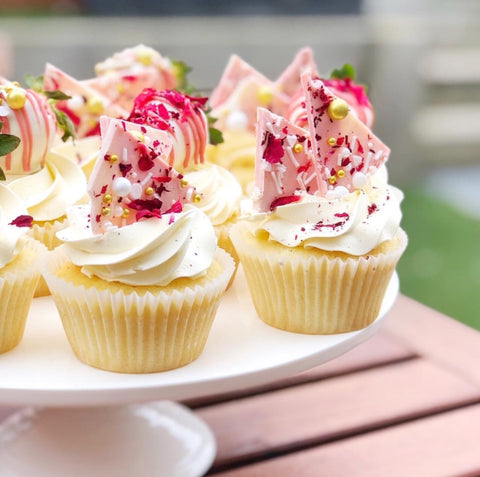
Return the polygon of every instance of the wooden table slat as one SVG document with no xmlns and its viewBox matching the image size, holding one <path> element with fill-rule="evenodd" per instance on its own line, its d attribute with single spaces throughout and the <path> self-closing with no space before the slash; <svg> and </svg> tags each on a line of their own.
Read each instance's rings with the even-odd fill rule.
<svg viewBox="0 0 480 477">
<path fill-rule="evenodd" d="M 373 367 L 386 365 L 418 357 L 411 349 L 384 333 L 379 332 L 367 341 L 343 355 L 333 360 L 299 374 L 294 375 L 275 382 L 264 385 L 246 388 L 227 393 L 182 401 L 190 407 L 195 408 L 220 402 L 233 398 L 243 397 L 292 386 L 366 369 Z"/>
<path fill-rule="evenodd" d="M 401 294 L 386 321 L 382 330 L 403 343 L 417 353 L 430 359 L 475 383 L 480 384 L 480 333 L 473 329 Z"/>
<path fill-rule="evenodd" d="M 445 370 L 423 359 L 415 359 L 390 366 L 375 368 L 353 374 L 298 386 L 200 409 L 196 411 L 197 415 L 205 420 L 217 437 L 218 451 L 215 466 L 223 466 L 232 462 L 244 461 L 274 452 L 282 452 L 347 436 L 466 404 L 480 401 L 480 388 L 464 381 Z"/>
<path fill-rule="evenodd" d="M 344 477 L 348 476 L 363 477 L 454 477 L 471 477 L 480 475 L 480 405 L 476 405 L 406 423 L 313 448 L 230 471 L 217 473 L 215 477 L 277 477 L 281 476 L 302 477 Z"/>
</svg>

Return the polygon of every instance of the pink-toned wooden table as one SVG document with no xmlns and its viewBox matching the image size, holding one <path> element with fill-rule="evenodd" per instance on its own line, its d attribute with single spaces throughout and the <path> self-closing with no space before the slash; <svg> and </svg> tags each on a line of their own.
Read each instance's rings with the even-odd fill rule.
<svg viewBox="0 0 480 477">
<path fill-rule="evenodd" d="M 386 477 L 459 477 L 480 476 L 480 333 L 408 298 L 401 295 L 379 331 L 370 339 L 341 357 L 298 375 L 267 385 L 184 403 L 191 407 L 196 415 L 204 419 L 215 435 L 218 448 L 217 457 L 207 475 L 222 477 Z M 0 407 L 0 421 L 12 412 L 14 408 Z"/>
<path fill-rule="evenodd" d="M 298 477 L 338 476 L 359 477 L 386 476 L 393 477 L 480 476 L 480 333 L 410 299 L 401 294 L 381 330 L 372 338 L 343 356 L 309 371 L 274 384 L 206 400 L 188 403 L 209 425 L 217 438 L 218 454 L 209 475 L 221 477 Z"/>
</svg>

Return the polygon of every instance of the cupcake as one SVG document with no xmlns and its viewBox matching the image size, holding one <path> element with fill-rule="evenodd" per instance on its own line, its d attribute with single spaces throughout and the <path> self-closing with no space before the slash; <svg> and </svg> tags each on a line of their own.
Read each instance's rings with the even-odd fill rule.
<svg viewBox="0 0 480 477">
<path fill-rule="evenodd" d="M 84 363 L 105 370 L 128 373 L 146 373 L 163 371 L 188 364 L 200 355 L 205 345 L 220 299 L 234 270 L 233 259 L 217 245 L 213 225 L 203 212 L 192 205 L 197 194 L 168 163 L 173 143 L 170 135 L 163 131 L 127 121 L 104 117 L 101 121 L 102 146 L 88 185 L 90 204 L 69 209 L 69 227 L 57 234 L 64 243 L 54 254 L 46 278 L 59 311 L 67 337 L 76 356 Z"/>
<path fill-rule="evenodd" d="M 96 90 L 127 111 L 131 110 L 135 98 L 144 88 L 153 88 L 158 90 L 175 89 L 183 85 L 185 79 L 178 67 L 178 63 L 162 55 L 150 47 L 141 44 L 134 47 L 128 48 L 114 54 L 105 60 L 95 65 L 96 77 L 82 82 Z"/>
<path fill-rule="evenodd" d="M 102 115 L 120 118 L 125 118 L 133 107 L 134 99 L 146 88 L 151 88 L 159 90 L 179 88 L 185 86 L 187 69 L 182 62 L 170 60 L 151 48 L 143 44 L 122 50 L 94 66 L 96 77 L 83 80 L 78 80 L 52 64 L 47 64 L 45 69 L 43 86 L 46 91 L 61 91 L 71 97 L 57 101 L 57 108 L 68 115 L 74 125 L 77 138 L 81 138 L 100 135 L 99 120 Z"/>
<path fill-rule="evenodd" d="M 6 186 L 23 201 L 29 215 L 33 217 L 32 227 L 28 233 L 43 244 L 50 250 L 56 247 L 59 243 L 56 238 L 55 233 L 66 225 L 66 208 L 82 200 L 86 193 L 86 181 L 81 169 L 65 157 L 51 152 L 51 148 L 56 136 L 57 125 L 54 113 L 45 96 L 30 89 L 21 88 L 18 84 L 3 80 L 0 86 L 0 120 L 3 124 L 2 132 L 12 134 L 20 138 L 20 144 L 15 150 L 0 159 L 0 165 L 6 174 Z M 48 294 L 48 289 L 41 279 L 35 296 L 42 296 Z"/>
<path fill-rule="evenodd" d="M 0 312 L 0 354 L 8 351 L 18 345 L 23 336 L 26 321 L 43 264 L 44 248 L 41 244 L 27 237 L 26 233 L 31 223 L 31 218 L 28 214 L 21 200 L 4 185 L 0 183 L 0 301 L 2 305 Z"/>
<path fill-rule="evenodd" d="M 354 331 L 368 326 L 378 315 L 387 286 L 407 243 L 407 238 L 400 226 L 402 193 L 388 183 L 385 165 L 390 151 L 350 109 L 346 102 L 332 93 L 321 80 L 312 78 L 312 72 L 305 72 L 302 77 L 308 123 L 308 129 L 302 128 L 264 109 L 259 109 L 254 204 L 255 212 L 249 220 L 241 221 L 232 228 L 231 237 L 245 272 L 254 304 L 259 317 L 271 326 L 293 332 L 313 334 L 327 334 Z"/>
</svg>

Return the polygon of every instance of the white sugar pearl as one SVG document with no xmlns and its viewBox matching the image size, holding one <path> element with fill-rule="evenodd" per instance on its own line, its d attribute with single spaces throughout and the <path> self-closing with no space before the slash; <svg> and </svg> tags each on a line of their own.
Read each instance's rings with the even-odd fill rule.
<svg viewBox="0 0 480 477">
<path fill-rule="evenodd" d="M 366 175 L 360 172 L 355 172 L 352 178 L 352 183 L 355 189 L 360 189 L 366 185 L 368 181 L 368 179 Z"/>
<path fill-rule="evenodd" d="M 335 199 L 340 198 L 344 196 L 349 193 L 348 189 L 346 187 L 342 186 L 337 186 L 331 190 L 327 191 L 326 196 L 327 199 Z"/>
<path fill-rule="evenodd" d="M 84 105 L 85 101 L 81 95 L 75 95 L 73 96 L 67 100 L 67 104 L 68 108 L 74 111 L 79 109 Z"/>
<path fill-rule="evenodd" d="M 132 186 L 129 180 L 123 177 L 118 177 L 114 180 L 112 188 L 114 193 L 115 194 L 122 197 L 123 197 L 129 194 L 131 190 Z"/>
<path fill-rule="evenodd" d="M 248 125 L 248 119 L 246 115 L 243 111 L 234 110 L 227 116 L 226 123 L 226 128 L 230 130 L 238 131 L 245 130 Z"/>
<path fill-rule="evenodd" d="M 138 183 L 136 183 L 131 185 L 130 196 L 133 200 L 139 199 L 141 197 L 142 193 L 142 186 Z"/>
</svg>

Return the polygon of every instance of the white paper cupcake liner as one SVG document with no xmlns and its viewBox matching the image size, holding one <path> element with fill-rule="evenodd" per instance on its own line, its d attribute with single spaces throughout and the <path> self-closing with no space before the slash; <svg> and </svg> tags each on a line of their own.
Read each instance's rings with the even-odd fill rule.
<svg viewBox="0 0 480 477">
<path fill-rule="evenodd" d="M 55 272 L 67 259 L 60 248 L 52 253 L 53 259 L 45 277 L 57 306 L 67 337 L 74 352 L 81 361 L 92 366 L 111 371 L 130 373 L 143 373 L 158 372 L 183 366 L 196 359 L 203 350 L 222 295 L 234 270 L 233 259 L 219 248 L 214 258 L 223 271 L 210 280 L 196 283 L 192 281 L 192 286 L 183 286 L 177 290 L 148 292 L 142 295 L 135 292 L 129 293 L 118 291 L 113 293 L 107 288 L 103 290 L 76 284 L 57 276 Z"/>
<path fill-rule="evenodd" d="M 34 292 L 41 274 L 47 252 L 46 248 L 40 243 L 28 237 L 25 241 L 25 246 L 16 261 L 5 271 L 0 271 L 0 354 L 16 347 L 23 337 L 25 326 L 32 301 Z"/>
<path fill-rule="evenodd" d="M 386 253 L 371 254 L 361 257 L 335 257 L 331 254 L 296 252 L 296 249 L 291 249 L 253 237 L 245 227 L 240 224 L 232 229 L 232 239 L 240 258 L 258 316 L 269 325 L 288 331 L 309 334 L 329 334 L 353 331 L 366 327 L 377 317 L 389 282 L 399 259 L 405 249 L 407 242 L 406 234 L 402 230 L 395 240 L 399 242 Z"/>
</svg>

